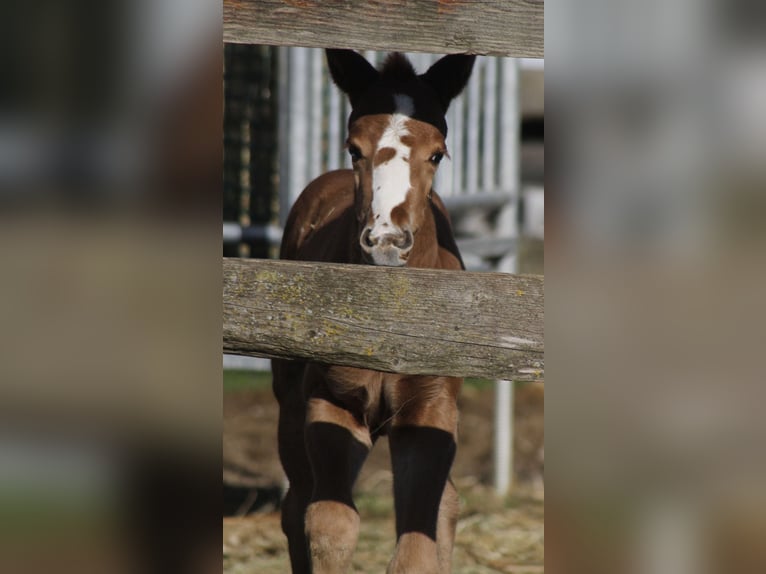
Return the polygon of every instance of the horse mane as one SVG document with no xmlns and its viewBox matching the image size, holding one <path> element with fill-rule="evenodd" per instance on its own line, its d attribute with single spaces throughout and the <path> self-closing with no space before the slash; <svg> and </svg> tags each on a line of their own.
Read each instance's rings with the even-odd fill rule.
<svg viewBox="0 0 766 574">
<path fill-rule="evenodd" d="M 380 73 L 383 78 L 399 81 L 411 79 L 417 76 L 412 64 L 406 56 L 399 52 L 391 52 L 385 59 L 380 69 Z"/>
</svg>

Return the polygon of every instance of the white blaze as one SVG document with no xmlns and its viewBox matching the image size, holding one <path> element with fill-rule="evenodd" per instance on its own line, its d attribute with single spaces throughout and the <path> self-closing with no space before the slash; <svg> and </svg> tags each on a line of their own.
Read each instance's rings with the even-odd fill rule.
<svg viewBox="0 0 766 574">
<path fill-rule="evenodd" d="M 372 209 L 374 221 L 371 233 L 372 237 L 378 237 L 386 233 L 392 225 L 391 214 L 394 208 L 405 201 L 407 193 L 411 187 L 410 178 L 410 166 L 408 162 L 410 154 L 410 147 L 403 144 L 401 138 L 409 134 L 406 126 L 406 122 L 414 112 L 413 100 L 408 96 L 398 94 L 394 96 L 396 107 L 396 111 L 392 116 L 378 143 L 376 153 L 383 148 L 393 148 L 396 153 L 392 158 L 374 168 L 372 175 Z"/>
</svg>

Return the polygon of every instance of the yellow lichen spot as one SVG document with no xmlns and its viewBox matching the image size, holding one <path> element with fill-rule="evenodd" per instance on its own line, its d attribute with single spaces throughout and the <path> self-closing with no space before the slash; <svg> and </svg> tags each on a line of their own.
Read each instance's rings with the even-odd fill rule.
<svg viewBox="0 0 766 574">
<path fill-rule="evenodd" d="M 341 316 L 346 319 L 356 319 L 357 317 L 356 309 L 350 305 L 342 305 L 344 306 L 339 306 L 338 311 Z"/>
<path fill-rule="evenodd" d="M 326 337 L 332 338 L 336 339 L 343 336 L 347 330 L 344 326 L 328 321 L 326 321 L 322 324 L 320 332 L 321 336 Z"/>
<path fill-rule="evenodd" d="M 525 295 L 525 291 L 521 290 L 517 290 L 516 293 L 517 296 L 521 296 Z"/>
<path fill-rule="evenodd" d="M 280 283 L 274 292 L 276 297 L 283 303 L 290 305 L 303 305 L 305 296 L 305 283 L 302 277 L 295 277 L 289 281 Z"/>
<path fill-rule="evenodd" d="M 408 278 L 402 275 L 395 277 L 390 284 L 390 287 L 387 293 L 383 293 L 382 297 L 384 301 L 394 303 L 396 310 L 402 310 L 403 306 L 407 304 L 410 288 L 410 282 Z"/>
<path fill-rule="evenodd" d="M 280 277 L 278 273 L 274 271 L 270 270 L 258 270 L 256 274 L 256 280 L 262 282 L 267 282 L 272 283 L 278 281 Z"/>
</svg>

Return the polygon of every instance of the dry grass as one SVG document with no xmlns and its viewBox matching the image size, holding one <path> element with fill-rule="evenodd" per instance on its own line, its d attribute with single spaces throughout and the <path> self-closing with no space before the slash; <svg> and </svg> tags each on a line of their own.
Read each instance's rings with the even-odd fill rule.
<svg viewBox="0 0 766 574">
<path fill-rule="evenodd" d="M 458 523 L 453 562 L 454 574 L 475 574 L 502 573 L 515 574 L 543 572 L 544 540 L 543 513 L 543 499 L 530 497 L 499 499 L 485 487 L 474 485 L 468 487 L 458 484 L 462 500 L 461 518 Z M 245 518 L 224 518 L 223 548 L 225 573 L 232 574 L 256 573 L 271 574 L 289 572 L 289 562 L 286 541 L 280 529 L 278 513 L 251 515 Z M 353 571 L 360 573 L 384 573 L 394 547 L 394 520 L 390 510 L 392 501 L 388 495 L 366 494 L 358 497 L 362 524 L 359 542 L 354 556 Z"/>
</svg>

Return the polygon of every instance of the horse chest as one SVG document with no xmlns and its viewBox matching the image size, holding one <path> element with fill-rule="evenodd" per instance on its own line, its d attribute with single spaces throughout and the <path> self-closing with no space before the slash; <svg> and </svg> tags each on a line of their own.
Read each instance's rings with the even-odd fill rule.
<svg viewBox="0 0 766 574">
<path fill-rule="evenodd" d="M 305 391 L 308 396 L 327 393 L 336 401 L 351 412 L 360 420 L 364 421 L 371 431 L 384 431 L 386 419 L 391 417 L 398 406 L 401 389 L 407 377 L 400 375 L 344 366 L 308 365 Z"/>
<path fill-rule="evenodd" d="M 307 367 L 305 392 L 307 397 L 319 395 L 329 397 L 351 413 L 366 426 L 373 435 L 386 434 L 389 424 L 398 414 L 416 412 L 421 409 L 423 404 L 433 403 L 436 397 L 445 397 L 449 403 L 455 402 L 462 382 L 460 378 L 406 375 L 387 373 L 351 367 L 309 364 Z M 449 419 L 454 415 L 452 408 L 445 408 L 444 413 Z"/>
</svg>

